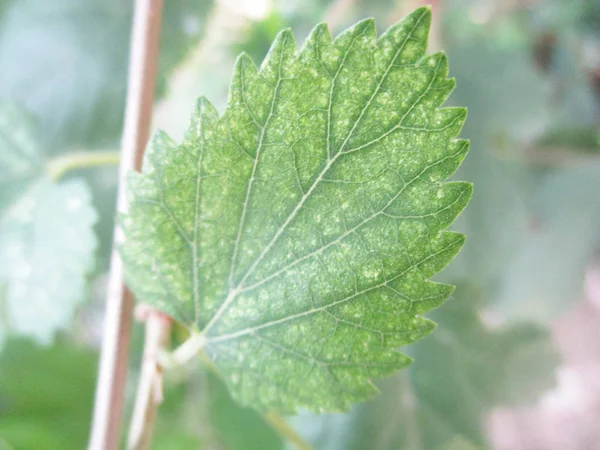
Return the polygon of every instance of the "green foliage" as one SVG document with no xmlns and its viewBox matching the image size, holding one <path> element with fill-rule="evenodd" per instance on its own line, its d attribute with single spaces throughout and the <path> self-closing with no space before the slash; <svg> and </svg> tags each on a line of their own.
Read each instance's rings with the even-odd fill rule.
<svg viewBox="0 0 600 450">
<path fill-rule="evenodd" d="M 458 84 L 453 96 L 454 101 L 469 105 L 470 117 L 465 129 L 474 146 L 483 150 L 472 153 L 461 167 L 459 175 L 478 185 L 468 209 L 459 219 L 459 229 L 468 232 L 469 241 L 446 275 L 476 280 L 488 290 L 491 304 L 509 320 L 530 320 L 545 324 L 580 298 L 584 273 L 598 240 L 600 209 L 597 192 L 600 175 L 600 165 L 593 160 L 593 150 L 589 149 L 587 159 L 582 158 L 583 147 L 592 145 L 592 127 L 585 124 L 598 119 L 583 113 L 592 109 L 594 98 L 589 96 L 573 101 L 572 95 L 565 95 L 558 108 L 550 102 L 543 74 L 535 68 L 529 48 L 499 49 L 496 41 L 487 36 L 456 45 L 449 53 L 453 61 Z M 552 161 L 552 146 L 565 146 L 551 170 L 545 169 L 546 161 Z M 568 93 L 578 91 L 581 80 L 569 78 Z M 531 166 L 515 163 L 525 161 L 532 144 L 535 148 Z M 585 107 L 576 113 L 569 113 L 569 101 Z M 561 162 L 572 164 L 583 161 L 586 167 L 561 167 Z M 501 149 L 496 140 L 497 135 L 510 144 Z M 471 67 L 472 61 L 477 61 L 480 70 L 475 74 Z M 579 129 L 565 134 L 556 131 Z M 555 109 L 562 111 L 557 119 Z M 510 85 L 510 96 L 505 90 Z"/>
<path fill-rule="evenodd" d="M 42 347 L 29 340 L 12 338 L 7 341 L 5 350 L 0 356 L 0 449 L 4 450 L 3 443 L 11 450 L 82 450 L 88 442 L 97 371 L 98 353 L 60 340 L 50 347 Z M 153 449 L 185 450 L 206 448 L 196 432 L 199 424 L 186 420 L 187 411 L 180 406 L 188 395 L 182 384 L 174 386 L 167 382 L 165 388 L 165 402 L 161 405 L 160 412 L 153 434 Z"/>
<path fill-rule="evenodd" d="M 96 372 L 95 365 L 97 355 L 90 351 L 70 345 L 62 344 L 51 347 L 40 347 L 27 340 L 21 339 L 14 339 L 7 342 L 5 350 L 0 356 L 0 449 L 5 442 L 9 449 L 30 450 L 78 450 L 86 447 L 92 408 Z"/>
<path fill-rule="evenodd" d="M 91 195 L 83 180 L 73 179 L 58 183 L 49 179 L 45 169 L 44 159 L 25 114 L 15 104 L 0 104 L 0 177 L 2 185 L 0 202 L 0 334 L 14 333 L 30 335 L 40 342 L 50 343 L 56 330 L 70 326 L 74 308 L 83 300 L 86 277 L 93 267 L 96 239 L 92 230 L 97 217 L 91 205 Z"/>
<path fill-rule="evenodd" d="M 600 131 L 592 127 L 580 127 L 568 127 L 549 130 L 537 143 L 538 146 L 553 148 L 571 148 L 575 151 L 594 153 L 600 152 Z"/>
<path fill-rule="evenodd" d="M 412 387 L 419 406 L 420 439 L 426 448 L 436 448 L 451 439 L 453 435 L 460 435 L 480 445 L 485 441 L 481 418 L 495 406 L 521 405 L 534 402 L 538 396 L 554 384 L 554 370 L 558 365 L 559 359 L 548 332 L 539 326 L 528 324 L 520 324 L 497 330 L 488 330 L 480 320 L 478 311 L 482 304 L 481 293 L 471 286 L 459 286 L 454 299 L 447 304 L 442 313 L 433 315 L 439 324 L 438 332 L 418 344 L 415 349 L 415 361 L 410 374 Z"/>
<path fill-rule="evenodd" d="M 128 283 L 140 299 L 168 313 L 202 335 L 206 353 L 220 369 L 237 401 L 257 408 L 293 412 L 299 407 L 323 411 L 339 411 L 376 393 L 369 379 L 391 374 L 411 361 L 396 349 L 431 332 L 434 324 L 420 315 L 444 302 L 453 288 L 427 280 L 449 263 L 465 241 L 462 235 L 444 231 L 470 200 L 471 184 L 458 182 L 446 183 L 466 154 L 469 142 L 455 139 L 467 115 L 463 108 L 440 108 L 454 87 L 444 54 L 425 55 L 431 15 L 429 8 L 420 8 L 376 39 L 373 20 L 362 21 L 332 40 L 325 25 L 316 26 L 299 53 L 289 30 L 280 33 L 259 70 L 245 54 L 236 63 L 227 111 L 220 117 L 207 100 L 201 99 L 183 144 L 177 145 L 161 132 L 154 137 L 145 156 L 143 174 L 131 173 L 128 182 L 130 198 L 129 213 L 122 221 L 127 239 L 121 250 Z"/>
<path fill-rule="evenodd" d="M 55 0 L 51 2 L 44 0 L 18 0 L 10 3 L 0 21 L 0 97 L 8 97 L 24 104 L 40 118 L 47 146 L 61 150 L 68 145 L 106 145 L 115 143 L 121 131 L 126 93 L 128 61 L 133 2 L 118 0 Z M 213 4 L 210 0 L 182 0 L 175 2 L 165 1 L 159 63 L 159 90 L 163 90 L 166 75 L 184 58 L 191 46 L 197 42 L 204 30 L 204 20 Z"/>
<path fill-rule="evenodd" d="M 159 414 L 153 428 L 152 441 L 152 449 L 187 450 L 192 449 L 199 450 L 210 447 L 204 444 L 199 431 L 202 430 L 202 423 L 193 421 L 194 416 L 190 414 L 188 408 L 183 407 L 189 402 L 190 394 L 187 384 L 177 383 L 171 383 L 167 378 L 164 382 L 164 402 L 160 404 Z"/>
<path fill-rule="evenodd" d="M 212 372 L 206 370 L 205 377 L 206 384 L 204 390 L 199 395 L 208 397 L 207 406 L 208 420 L 214 429 L 216 437 L 223 447 L 229 450 L 280 450 L 285 448 L 281 438 L 265 421 L 257 412 L 252 409 L 239 406 L 232 398 L 224 382 Z"/>
<path fill-rule="evenodd" d="M 463 278 L 482 287 L 486 303 L 473 301 L 479 292 L 459 287 L 454 300 L 429 318 L 441 323 L 435 334 L 403 350 L 417 362 L 400 374 L 376 381 L 383 395 L 353 408 L 348 415 L 302 416 L 292 419 L 299 434 L 320 449 L 482 450 L 496 438 L 519 442 L 516 430 L 499 432 L 488 411 L 501 405 L 506 415 L 515 399 L 539 396 L 553 373 L 547 333 L 534 326 L 509 327 L 511 321 L 527 319 L 548 327 L 549 320 L 581 299 L 583 276 L 598 250 L 600 169 L 598 162 L 600 96 L 597 60 L 593 55 L 600 37 L 598 1 L 541 0 L 524 8 L 498 0 L 476 1 L 446 2 L 435 18 L 440 31 L 435 43 L 448 52 L 458 85 L 450 101 L 469 107 L 470 118 L 464 131 L 476 149 L 460 168 L 459 178 L 474 182 L 478 189 L 469 207 L 454 226 L 470 235 L 466 246 L 450 267 L 436 277 L 439 282 Z M 69 147 L 116 147 L 122 119 L 132 2 L 97 0 L 0 0 L 0 95 L 22 101 L 42 120 L 41 138 L 35 137 L 28 118 L 15 109 L 0 113 L 0 215 L 6 218 L 29 192 L 58 199 L 44 174 L 46 168 L 37 142 L 43 142 L 44 154 L 69 152 Z M 224 106 L 232 54 L 245 49 L 256 62 L 264 57 L 278 29 L 292 25 L 296 37 L 304 39 L 313 24 L 326 19 L 334 32 L 362 17 L 375 17 L 380 31 L 406 7 L 405 2 L 386 0 L 327 1 L 323 0 L 291 0 L 272 2 L 269 14 L 242 34 L 239 11 L 220 5 L 209 34 L 203 35 L 204 0 L 165 2 L 159 80 L 159 96 L 171 68 L 179 66 L 156 112 L 155 123 L 178 135 L 185 122 L 178 117 L 201 91 L 210 93 L 212 104 Z M 87 440 L 96 358 L 64 344 L 64 332 L 49 349 L 9 338 L 6 297 L 14 268 L 23 264 L 0 257 L 0 266 L 10 269 L 0 283 L 0 341 L 7 333 L 6 358 L 0 355 L 0 449 L 83 448 Z M 165 403 L 161 405 L 153 439 L 153 448 L 281 449 L 284 444 L 254 411 L 238 405 L 219 378 L 194 375 L 182 383 L 178 372 L 166 376 Z M 112 239 L 117 174 L 113 167 L 71 173 L 69 177 L 83 176 L 90 187 L 99 219 L 94 227 L 100 244 L 94 295 L 99 300 L 88 304 L 69 329 L 70 339 L 85 343 L 95 334 Z M 1 245 L 13 243 L 31 251 L 28 230 L 47 228 L 10 219 L 13 226 L 0 228 Z M 595 413 L 580 404 L 577 412 L 561 411 L 561 426 L 579 430 L 571 435 L 572 442 L 595 431 L 592 420 L 582 424 L 580 418 Z M 479 321 L 482 308 L 504 326 L 492 331 Z M 581 360 L 582 350 L 560 346 L 566 363 Z M 43 313 L 30 324 L 47 337 Z M 63 286 L 50 303 L 60 312 L 63 308 Z M 133 382 L 140 361 L 134 357 L 129 367 Z M 42 214 L 38 220 L 55 223 L 58 214 Z M 133 343 L 132 355 L 141 355 L 142 340 Z M 544 420 L 533 410 L 528 410 L 528 421 Z M 563 316 L 559 330 L 573 339 L 571 329 L 565 330 Z M 183 60 L 193 45 L 195 59 Z M 586 397 L 592 399 L 595 391 L 585 386 Z M 294 292 L 280 295 L 293 303 Z M 271 298 L 260 299 L 264 312 Z M 577 362 L 577 380 L 585 378 Z M 51 259 L 63 252 L 56 246 Z M 128 399 L 135 387 L 129 383 Z M 579 319 L 569 326 L 583 326 Z"/>
<path fill-rule="evenodd" d="M 556 173 L 550 173 L 538 182 L 536 188 L 529 194 L 535 201 L 534 214 L 526 234 L 518 240 L 519 248 L 503 274 L 502 283 L 497 290 L 497 307 L 510 318 L 521 320 L 531 320 L 544 324 L 567 310 L 580 296 L 583 290 L 585 270 L 595 251 L 594 243 L 599 242 L 600 214 L 600 162 L 589 162 L 585 166 L 566 169 Z"/>
</svg>

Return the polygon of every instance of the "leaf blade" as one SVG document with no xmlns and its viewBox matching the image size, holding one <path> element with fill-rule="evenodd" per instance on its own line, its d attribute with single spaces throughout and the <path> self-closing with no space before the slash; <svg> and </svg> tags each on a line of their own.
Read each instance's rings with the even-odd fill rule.
<svg viewBox="0 0 600 450">
<path fill-rule="evenodd" d="M 469 142 L 455 139 L 467 115 L 463 108 L 440 108 L 454 87 L 444 54 L 425 55 L 431 12 L 421 7 L 376 40 L 373 20 L 364 20 L 332 40 L 325 26 L 316 26 L 299 53 L 288 29 L 279 34 L 260 69 L 244 54 L 236 62 L 227 111 L 220 117 L 205 99 L 200 100 L 184 142 L 179 147 L 159 133 L 149 147 L 142 175 L 131 175 L 130 213 L 123 222 L 127 239 L 122 249 L 128 283 L 139 296 L 206 336 L 206 351 L 225 376 L 237 400 L 255 407 L 293 413 L 298 407 L 321 410 L 344 410 L 376 392 L 370 380 L 406 366 L 411 360 L 396 349 L 429 333 L 434 324 L 418 315 L 441 304 L 452 288 L 426 280 L 447 265 L 463 245 L 464 236 L 444 230 L 468 203 L 472 188 L 469 183 L 446 183 L 466 154 Z"/>
</svg>

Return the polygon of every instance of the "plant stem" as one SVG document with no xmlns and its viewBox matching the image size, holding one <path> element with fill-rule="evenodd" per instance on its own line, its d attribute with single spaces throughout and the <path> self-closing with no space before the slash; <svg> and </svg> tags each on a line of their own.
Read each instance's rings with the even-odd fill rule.
<svg viewBox="0 0 600 450">
<path fill-rule="evenodd" d="M 198 333 L 193 333 L 177 348 L 172 352 L 164 352 L 159 355 L 159 362 L 162 368 L 166 370 L 183 366 L 198 355 L 202 355 L 205 360 L 204 362 L 209 361 L 202 353 L 202 349 L 204 348 L 206 342 L 205 335 Z"/>
<path fill-rule="evenodd" d="M 119 152 L 113 151 L 79 151 L 72 153 L 57 157 L 49 161 L 47 165 L 47 171 L 52 180 L 57 181 L 61 179 L 64 175 L 70 171 L 86 168 L 114 165 L 118 165 L 120 160 L 120 156 Z"/>
<path fill-rule="evenodd" d="M 299 450 L 312 450 L 312 447 L 302 439 L 290 425 L 279 415 L 273 412 L 270 412 L 263 415 L 265 419 L 270 425 L 273 428 L 281 435 L 287 439 L 291 443 Z"/>
<path fill-rule="evenodd" d="M 117 252 L 113 250 L 108 290 L 103 339 L 89 450 L 115 450 L 118 446 L 123 405 L 133 306 L 133 296 L 125 286 L 123 280 L 123 265 Z M 126 211 L 125 184 L 125 176 L 129 170 L 140 170 L 143 154 L 149 133 L 155 87 L 155 82 L 162 9 L 162 0 L 135 0 L 134 20 L 131 38 L 131 50 L 129 68 L 128 93 L 125 115 L 124 133 L 122 142 L 117 210 L 122 212 Z M 122 230 L 115 225 L 114 242 L 119 243 L 123 240 Z"/>
<path fill-rule="evenodd" d="M 159 355 L 161 367 L 166 370 L 172 369 L 186 364 L 195 357 L 199 358 L 208 370 L 212 371 L 216 376 L 222 379 L 222 375 L 212 361 L 204 354 L 203 349 L 206 343 L 206 337 L 200 333 L 194 333 L 184 342 L 171 353 L 163 353 Z M 312 450 L 312 447 L 300 436 L 296 432 L 281 416 L 273 412 L 262 414 L 266 422 L 284 438 L 294 445 L 300 450 Z"/>
<path fill-rule="evenodd" d="M 139 305 L 145 308 L 144 317 L 139 318 L 145 322 L 145 340 L 143 358 L 138 387 L 129 433 L 128 444 L 128 450 L 144 450 L 150 448 L 153 425 L 157 407 L 162 401 L 162 369 L 158 363 L 158 354 L 168 344 L 171 322 L 170 318 L 164 314 L 145 305 Z"/>
</svg>

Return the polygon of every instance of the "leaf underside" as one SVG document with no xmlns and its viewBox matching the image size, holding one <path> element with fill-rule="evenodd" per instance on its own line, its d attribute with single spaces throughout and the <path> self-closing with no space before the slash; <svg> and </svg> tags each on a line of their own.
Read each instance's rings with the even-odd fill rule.
<svg viewBox="0 0 600 450">
<path fill-rule="evenodd" d="M 222 117 L 205 98 L 200 99 L 184 141 L 179 146 L 159 131 L 146 152 L 142 174 L 129 174 L 129 213 L 121 219 L 127 240 L 121 248 L 127 281 L 138 297 L 206 336 L 205 352 L 219 368 L 237 400 L 258 409 L 294 413 L 299 407 L 317 411 L 343 411 L 377 392 L 369 379 L 386 375 L 409 364 L 410 358 L 395 350 L 428 334 L 435 325 L 419 315 L 441 304 L 451 294 L 452 286 L 427 281 L 456 255 L 465 237 L 445 230 L 470 200 L 471 184 L 447 181 L 467 153 L 468 141 L 456 139 L 466 117 L 464 108 L 440 108 L 454 87 L 454 79 L 447 79 L 447 58 L 441 53 L 425 55 L 431 15 L 429 8 L 419 8 L 377 39 L 373 20 L 362 21 L 332 40 L 325 24 L 315 27 L 299 52 L 289 29 L 280 32 L 260 69 L 244 54 L 235 65 L 228 106 Z"/>
</svg>

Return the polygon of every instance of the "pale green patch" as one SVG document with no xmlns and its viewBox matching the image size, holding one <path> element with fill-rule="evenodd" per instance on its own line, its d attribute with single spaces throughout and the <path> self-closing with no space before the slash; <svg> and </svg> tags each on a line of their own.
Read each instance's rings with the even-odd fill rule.
<svg viewBox="0 0 600 450">
<path fill-rule="evenodd" d="M 0 338 L 9 334 L 18 334 L 31 336 L 39 342 L 47 344 L 51 342 L 56 331 L 69 326 L 75 309 L 85 297 L 86 275 L 93 269 L 96 240 L 93 230 L 96 214 L 91 204 L 91 195 L 87 186 L 82 180 L 73 179 L 59 183 L 49 179 L 46 173 L 44 159 L 27 116 L 16 105 L 1 103 L 0 108 L 0 183 L 2 190 L 0 196 Z"/>
<path fill-rule="evenodd" d="M 293 412 L 300 408 L 322 411 L 341 411 L 377 392 L 369 380 L 389 374 L 410 363 L 410 358 L 395 350 L 429 333 L 435 325 L 419 315 L 443 303 L 453 288 L 427 280 L 450 262 L 465 241 L 462 235 L 444 230 L 467 204 L 473 188 L 466 182 L 443 182 L 453 174 L 467 152 L 469 142 L 456 139 L 467 113 L 463 108 L 440 108 L 454 87 L 444 54 L 425 55 L 431 15 L 429 8 L 420 8 L 377 39 L 373 20 L 363 20 L 333 40 L 325 25 L 316 26 L 299 52 L 289 29 L 280 33 L 259 70 L 246 55 L 240 56 L 235 67 L 227 111 L 220 117 L 207 100 L 201 98 L 183 143 L 178 145 L 160 132 L 152 139 L 145 157 L 143 174 L 129 174 L 129 212 L 122 221 L 127 240 L 121 249 L 127 281 L 139 298 L 168 313 L 206 338 L 205 349 L 240 402 L 260 409 Z"/>
</svg>

